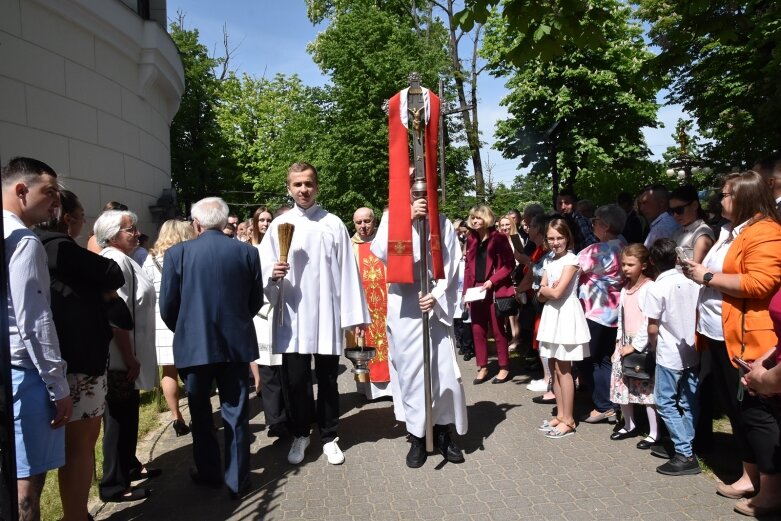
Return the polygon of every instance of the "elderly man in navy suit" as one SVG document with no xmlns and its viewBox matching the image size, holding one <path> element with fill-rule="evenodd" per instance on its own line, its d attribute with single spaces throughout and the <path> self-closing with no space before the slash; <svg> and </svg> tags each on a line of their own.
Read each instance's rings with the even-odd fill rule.
<svg viewBox="0 0 781 521">
<path fill-rule="evenodd" d="M 165 254 L 160 295 L 160 313 L 167 326 L 175 332 L 173 347 L 175 363 L 187 391 L 192 421 L 193 448 L 195 467 L 189 473 L 195 484 L 217 488 L 221 485 L 219 448 L 213 423 L 210 393 L 215 379 L 218 387 L 224 428 L 225 460 L 224 480 L 233 498 L 240 498 L 249 487 L 250 440 L 248 402 L 249 374 L 248 363 L 258 358 L 258 346 L 252 318 L 259 310 L 263 301 L 260 261 L 257 249 L 248 244 L 228 238 L 221 232 L 228 221 L 228 206 L 221 198 L 212 197 L 200 200 L 192 206 L 191 213 L 197 238 L 171 247 Z"/>
</svg>

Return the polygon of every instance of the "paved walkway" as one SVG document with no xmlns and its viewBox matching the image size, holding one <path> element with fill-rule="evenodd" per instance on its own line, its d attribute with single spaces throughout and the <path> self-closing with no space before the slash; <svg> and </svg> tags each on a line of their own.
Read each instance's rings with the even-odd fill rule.
<svg viewBox="0 0 781 521">
<path fill-rule="evenodd" d="M 610 441 L 611 426 L 580 424 L 576 435 L 558 440 L 546 439 L 536 428 L 549 411 L 549 406 L 533 404 L 525 386 L 530 376 L 517 370 L 513 381 L 505 384 L 473 386 L 474 362 L 461 362 L 468 402 L 470 430 L 460 441 L 467 459 L 460 466 L 444 462 L 441 457 L 430 457 L 422 469 L 408 469 L 404 461 L 407 449 L 404 426 L 394 420 L 390 401 L 368 402 L 357 393 L 347 366 L 340 377 L 342 414 L 339 443 L 346 455 L 345 465 L 331 466 L 326 463 L 315 433 L 303 464 L 292 466 L 285 461 L 290 442 L 267 437 L 258 399 L 253 398 L 252 429 L 257 437 L 252 446 L 252 491 L 241 501 L 231 501 L 225 488 L 217 491 L 194 486 L 187 477 L 191 461 L 191 436 L 176 438 L 169 425 L 150 434 L 139 447 L 139 457 L 164 470 L 164 474 L 146 484 L 154 490 L 152 496 L 143 502 L 119 504 L 95 504 L 90 507 L 97 520 L 287 520 L 389 521 L 428 520 L 466 521 L 640 519 L 649 521 L 746 519 L 732 512 L 733 501 L 715 495 L 715 480 L 710 476 L 664 477 L 653 470 L 663 461 L 635 448 L 636 440 Z"/>
</svg>

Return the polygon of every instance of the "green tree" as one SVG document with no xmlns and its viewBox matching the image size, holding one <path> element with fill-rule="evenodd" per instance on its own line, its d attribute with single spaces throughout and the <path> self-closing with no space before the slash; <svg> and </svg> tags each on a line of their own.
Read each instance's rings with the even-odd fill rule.
<svg viewBox="0 0 781 521">
<path fill-rule="evenodd" d="M 540 59 L 544 60 L 568 54 L 571 47 L 594 50 L 600 48 L 607 42 L 601 27 L 612 18 L 612 7 L 599 0 L 552 0 L 545 2 L 534 0 L 466 0 L 464 9 L 455 15 L 462 27 L 468 31 L 476 24 L 485 23 L 493 11 L 499 14 L 509 33 L 514 35 L 514 39 L 501 49 L 501 56 L 504 61 L 520 66 L 531 60 Z"/>
<path fill-rule="evenodd" d="M 423 85 L 430 88 L 436 85 L 439 75 L 448 68 L 447 35 L 441 24 L 432 21 L 427 10 L 410 9 L 409 2 L 377 2 L 366 0 L 323 2 L 307 1 L 312 22 L 322 22 L 327 16 L 330 23 L 310 47 L 310 52 L 322 71 L 330 77 L 333 84 L 328 92 L 329 104 L 324 114 L 327 133 L 321 137 L 323 154 L 321 164 L 321 200 L 333 211 L 344 218 L 352 214 L 355 208 L 366 205 L 382 209 L 387 199 L 388 177 L 388 155 L 386 100 L 408 84 L 408 74 L 414 70 L 421 74 Z M 458 156 L 447 154 L 451 163 L 458 160 Z"/>
<path fill-rule="evenodd" d="M 185 29 L 184 24 L 184 15 L 170 25 L 170 34 L 177 47 L 184 67 L 185 79 L 185 89 L 179 109 L 172 122 L 170 131 L 172 184 L 176 191 L 181 211 L 186 212 L 190 205 L 201 198 L 228 190 L 240 183 L 234 164 L 228 151 L 215 115 L 215 106 L 220 95 L 220 83 L 214 72 L 225 60 L 210 57 L 207 48 L 199 42 L 197 29 Z"/>
<path fill-rule="evenodd" d="M 321 100 L 323 90 L 305 86 L 297 76 L 287 77 L 279 74 L 272 79 L 256 78 L 246 74 L 240 77 L 231 72 L 223 83 L 220 93 L 220 103 L 216 110 L 217 119 L 223 136 L 229 145 L 230 154 L 241 175 L 238 193 L 232 199 L 238 204 L 249 207 L 262 204 L 274 209 L 287 201 L 285 182 L 287 169 L 294 161 L 305 160 L 316 164 L 321 156 L 318 148 L 321 137 L 325 132 Z"/>
<path fill-rule="evenodd" d="M 637 0 L 639 16 L 651 24 L 649 35 L 653 44 L 662 50 L 652 63 L 653 69 L 657 74 L 669 74 L 670 86 L 669 102 L 682 104 L 685 110 L 694 116 L 704 137 L 711 140 L 704 145 L 703 152 L 713 167 L 751 166 L 756 158 L 778 148 L 781 141 L 781 98 L 778 94 L 778 87 L 781 83 L 781 3 L 768 0 L 752 0 L 732 1 Z"/>
<path fill-rule="evenodd" d="M 507 85 L 510 92 L 502 101 L 511 116 L 497 123 L 497 147 L 505 158 L 520 158 L 520 167 L 531 167 L 529 175 L 551 179 L 553 201 L 561 184 L 578 189 L 583 196 L 591 193 L 602 196 L 616 190 L 616 181 L 623 181 L 625 187 L 635 186 L 632 176 L 646 168 L 645 158 L 649 155 L 641 128 L 657 126 L 655 97 L 658 83 L 646 74 L 645 65 L 652 56 L 643 42 L 641 28 L 630 21 L 630 10 L 615 0 L 601 0 L 598 4 L 612 14 L 599 29 L 604 43 L 600 48 L 580 48 L 576 39 L 565 43 L 565 54 L 546 60 L 537 57 L 517 67 L 505 61 L 504 57 L 517 39 L 503 17 L 496 16 L 489 21 L 483 51 L 489 59 L 492 74 L 508 78 Z"/>
</svg>

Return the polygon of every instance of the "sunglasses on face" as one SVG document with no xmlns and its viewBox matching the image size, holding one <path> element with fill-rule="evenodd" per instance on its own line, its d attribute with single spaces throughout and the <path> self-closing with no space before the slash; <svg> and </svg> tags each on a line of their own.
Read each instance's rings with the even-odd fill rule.
<svg viewBox="0 0 781 521">
<path fill-rule="evenodd" d="M 680 206 L 673 207 L 669 207 L 669 209 L 667 210 L 670 215 L 682 215 L 687 207 L 691 205 L 693 201 L 690 202 Z"/>
</svg>

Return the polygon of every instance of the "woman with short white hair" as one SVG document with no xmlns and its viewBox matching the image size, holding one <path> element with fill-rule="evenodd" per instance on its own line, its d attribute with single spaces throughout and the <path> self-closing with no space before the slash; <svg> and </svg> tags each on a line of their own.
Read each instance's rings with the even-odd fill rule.
<svg viewBox="0 0 781 521">
<path fill-rule="evenodd" d="M 101 255 L 115 261 L 120 267 L 125 278 L 125 285 L 116 291 L 124 301 L 133 316 L 134 328 L 130 331 L 114 328 L 109 350 L 108 389 L 104 419 L 104 449 L 103 478 L 100 484 L 100 497 L 105 501 L 134 501 L 148 497 L 150 492 L 147 488 L 131 488 L 131 481 L 153 477 L 161 473 L 160 469 L 145 469 L 135 455 L 139 420 L 140 390 L 149 390 L 156 387 L 158 378 L 155 348 L 155 317 L 154 312 L 156 299 L 154 286 L 142 269 L 130 256 L 138 245 L 137 217 L 133 212 L 113 210 L 102 213 L 94 224 L 96 242 L 102 248 Z"/>
</svg>

